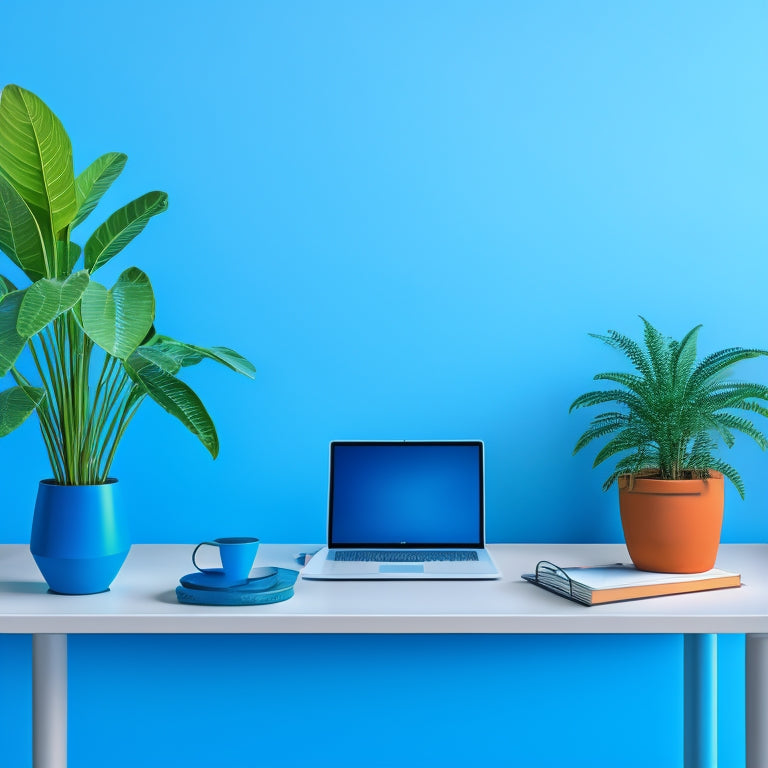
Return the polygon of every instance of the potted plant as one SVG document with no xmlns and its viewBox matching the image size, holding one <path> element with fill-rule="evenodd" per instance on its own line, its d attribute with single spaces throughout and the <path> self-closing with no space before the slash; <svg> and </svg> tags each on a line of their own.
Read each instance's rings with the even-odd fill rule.
<svg viewBox="0 0 768 768">
<path fill-rule="evenodd" d="M 0 276 L 0 377 L 11 376 L 15 384 L 0 393 L 0 437 L 9 434 L 36 411 L 54 477 L 40 483 L 32 525 L 31 551 L 52 591 L 80 594 L 106 590 L 122 564 L 130 547 L 111 469 L 118 445 L 139 406 L 149 397 L 174 416 L 198 437 L 215 459 L 219 449 L 215 426 L 198 396 L 176 375 L 184 368 L 208 358 L 250 378 L 255 373 L 252 364 L 232 349 L 191 345 L 159 334 L 154 327 L 155 299 L 148 276 L 135 266 L 123 271 L 110 289 L 95 280 L 94 274 L 134 239 L 152 217 L 167 209 L 166 192 L 149 192 L 114 212 L 85 239 L 83 247 L 73 240 L 73 231 L 83 223 L 124 168 L 127 157 L 114 151 L 101 156 L 75 177 L 70 139 L 57 117 L 37 96 L 15 85 L 7 85 L 0 96 L 0 248 L 32 283 L 18 289 L 8 278 Z"/>
<path fill-rule="evenodd" d="M 635 371 L 597 374 L 595 380 L 610 382 L 614 388 L 588 392 L 575 399 L 569 410 L 611 403 L 615 408 L 597 415 L 575 445 L 574 454 L 595 440 L 607 440 L 595 458 L 593 467 L 616 456 L 615 468 L 602 486 L 605 491 L 618 480 L 622 525 L 631 560 L 641 570 L 689 573 L 712 569 L 718 550 L 723 513 L 724 477 L 730 479 L 743 499 L 745 486 L 735 469 L 716 455 L 721 443 L 730 448 L 738 431 L 752 438 L 764 450 L 768 440 L 747 415 L 767 416 L 768 386 L 732 380 L 727 376 L 738 362 L 768 354 L 762 350 L 733 347 L 713 353 L 697 363 L 697 339 L 701 325 L 694 327 L 680 342 L 664 336 L 643 317 L 644 346 L 615 331 L 591 335 L 625 354 Z"/>
</svg>

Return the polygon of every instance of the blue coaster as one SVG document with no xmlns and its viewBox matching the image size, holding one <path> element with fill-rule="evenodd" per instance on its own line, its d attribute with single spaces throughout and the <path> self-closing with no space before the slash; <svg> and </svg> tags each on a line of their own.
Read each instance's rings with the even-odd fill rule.
<svg viewBox="0 0 768 768">
<path fill-rule="evenodd" d="M 192 588 L 181 586 L 176 588 L 177 599 L 181 603 L 188 604 L 229 606 L 250 605 L 260 605 L 280 602 L 288 599 L 294 595 L 294 585 L 299 572 L 291 569 L 277 568 L 277 581 L 271 588 L 255 590 L 248 590 L 246 585 L 235 586 L 228 589 Z"/>
<path fill-rule="evenodd" d="M 278 569 L 274 567 L 263 567 L 253 569 L 249 578 L 245 581 L 241 580 L 234 581 L 227 579 L 222 569 L 208 569 L 204 572 L 197 571 L 183 576 L 180 580 L 181 585 L 187 589 L 210 590 L 225 590 L 258 591 L 270 588 L 276 584 L 278 576 Z"/>
</svg>

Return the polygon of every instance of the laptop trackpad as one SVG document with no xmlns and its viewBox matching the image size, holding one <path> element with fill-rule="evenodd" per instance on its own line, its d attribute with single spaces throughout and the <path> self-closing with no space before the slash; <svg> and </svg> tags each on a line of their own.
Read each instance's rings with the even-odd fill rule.
<svg viewBox="0 0 768 768">
<path fill-rule="evenodd" d="M 423 564 L 383 564 L 379 566 L 379 573 L 424 573 L 424 568 Z"/>
</svg>

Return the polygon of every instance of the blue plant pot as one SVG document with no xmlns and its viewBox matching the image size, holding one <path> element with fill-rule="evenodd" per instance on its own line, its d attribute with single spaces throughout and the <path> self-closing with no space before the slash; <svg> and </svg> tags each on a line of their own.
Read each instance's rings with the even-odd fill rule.
<svg viewBox="0 0 768 768">
<path fill-rule="evenodd" d="M 52 480 L 40 481 L 33 519 L 30 548 L 37 565 L 52 591 L 64 594 L 91 594 L 106 591 L 119 571 L 130 549 L 130 543 L 119 501 L 119 487 L 117 479 L 109 479 L 105 484 L 75 486 L 61 485 Z"/>
</svg>

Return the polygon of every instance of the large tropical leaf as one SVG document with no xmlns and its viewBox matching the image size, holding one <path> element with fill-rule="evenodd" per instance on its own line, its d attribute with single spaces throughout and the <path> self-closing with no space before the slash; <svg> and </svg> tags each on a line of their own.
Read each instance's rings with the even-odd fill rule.
<svg viewBox="0 0 768 768">
<path fill-rule="evenodd" d="M 0 276 L 0 300 L 1 302 L 6 293 L 9 293 L 16 290 L 16 288 L 10 280 L 6 277 Z"/>
<path fill-rule="evenodd" d="M 155 305 L 154 294 L 148 277 L 140 270 L 134 267 L 123 272 L 113 287 L 108 290 L 101 284 L 91 281 L 85 291 L 81 301 L 79 318 L 86 334 L 98 345 L 115 357 L 125 361 L 145 338 L 154 321 Z"/>
<path fill-rule="evenodd" d="M 64 277 L 70 274 L 79 258 L 82 251 L 81 247 L 77 244 L 73 242 L 61 241 L 56 241 L 56 266 L 57 264 L 56 274 L 60 277 Z"/>
<path fill-rule="evenodd" d="M 91 273 L 104 265 L 144 229 L 150 218 L 166 210 L 168 206 L 168 198 L 167 193 L 157 191 L 146 194 L 113 213 L 105 222 L 96 229 L 85 245 L 85 266 Z"/>
<path fill-rule="evenodd" d="M 0 378 L 8 373 L 26 344 L 26 339 L 18 334 L 17 323 L 20 307 L 24 297 L 25 290 L 9 292 L 0 301 Z"/>
<path fill-rule="evenodd" d="M 15 386 L 0 393 L 0 437 L 4 437 L 22 424 L 37 407 L 41 404 L 45 397 L 44 389 L 28 387 Z"/>
<path fill-rule="evenodd" d="M 253 379 L 255 375 L 256 370 L 252 363 L 244 357 L 232 349 L 220 346 L 208 347 L 203 347 L 195 345 L 186 345 L 204 357 L 224 365 L 234 371 Z"/>
<path fill-rule="evenodd" d="M 30 208 L 18 192 L 7 179 L 0 175 L 0 249 L 34 281 L 48 274 L 47 253 L 39 226 Z"/>
<path fill-rule="evenodd" d="M 195 365 L 205 358 L 210 359 L 250 378 L 255 378 L 255 368 L 252 363 L 234 350 L 222 346 L 204 347 L 179 341 L 163 335 L 156 335 L 147 343 L 146 348 L 160 352 L 176 361 L 179 367 Z"/>
<path fill-rule="evenodd" d="M 8 293 L 16 290 L 16 288 L 12 282 L 7 278 L 1 275 L 0 274 L 0 300 Z"/>
<path fill-rule="evenodd" d="M 78 207 L 77 214 L 72 223 L 73 228 L 79 225 L 94 209 L 103 195 L 122 171 L 127 161 L 127 155 L 115 152 L 110 152 L 99 157 L 76 178 L 76 194 Z"/>
<path fill-rule="evenodd" d="M 197 395 L 184 383 L 146 358 L 143 354 L 137 351 L 123 365 L 133 381 L 158 404 L 181 421 L 190 431 L 198 437 L 214 459 L 218 456 L 219 442 L 215 427 L 211 418 Z"/>
<path fill-rule="evenodd" d="M 145 362 L 154 365 L 168 373 L 174 375 L 182 368 L 182 364 L 177 356 L 169 352 L 160 345 L 153 346 L 143 345 L 136 349 L 132 357 L 140 358 Z M 134 364 L 138 365 L 138 360 L 134 360 Z"/>
<path fill-rule="evenodd" d="M 53 239 L 71 223 L 77 211 L 77 206 L 71 144 L 67 134 L 58 118 L 36 95 L 15 85 L 8 85 L 3 90 L 0 99 L 0 165 L 4 174 L 29 205 L 44 231 L 50 231 Z"/>
<path fill-rule="evenodd" d="M 89 274 L 85 269 L 63 280 L 55 278 L 42 278 L 27 289 L 21 305 L 17 321 L 17 331 L 23 337 L 30 338 L 60 315 L 75 305 L 80 299 L 89 283 Z"/>
</svg>

